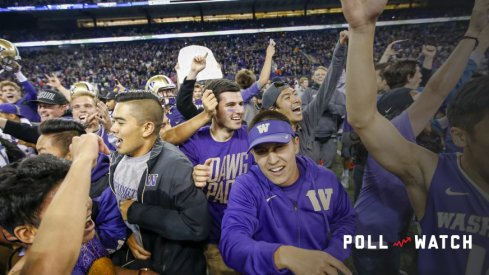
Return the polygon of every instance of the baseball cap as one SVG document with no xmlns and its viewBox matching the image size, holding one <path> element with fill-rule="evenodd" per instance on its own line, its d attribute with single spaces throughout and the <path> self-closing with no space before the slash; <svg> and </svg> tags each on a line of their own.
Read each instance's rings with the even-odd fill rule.
<svg viewBox="0 0 489 275">
<path fill-rule="evenodd" d="M 117 93 L 112 91 L 108 91 L 105 93 L 100 93 L 99 96 L 100 99 L 108 100 L 112 100 L 116 98 Z"/>
<path fill-rule="evenodd" d="M 266 90 L 263 94 L 262 99 L 262 106 L 264 109 L 268 109 L 274 105 L 278 97 L 282 91 L 290 87 L 288 84 L 282 81 L 278 81 L 271 83 L 271 84 Z"/>
<path fill-rule="evenodd" d="M 292 138 L 295 135 L 289 122 L 281 120 L 267 120 L 258 123 L 253 126 L 250 130 L 248 135 L 249 145 L 249 150 L 260 144 L 267 143 L 288 143 Z"/>
<path fill-rule="evenodd" d="M 397 88 L 387 92 L 380 97 L 377 103 L 377 108 L 380 114 L 386 118 L 391 119 L 400 114 L 410 106 L 414 101 L 412 95 L 411 96 L 412 89 L 403 87 Z"/>
<path fill-rule="evenodd" d="M 4 104 L 0 104 L 0 113 L 10 114 L 14 114 L 20 117 L 24 117 L 20 114 L 20 111 L 18 107 L 16 105 L 8 103 L 2 103 Z"/>
<path fill-rule="evenodd" d="M 47 90 L 42 90 L 37 96 L 37 100 L 33 100 L 30 102 L 36 102 L 55 105 L 60 105 L 67 104 L 69 103 L 65 96 L 60 93 L 53 90 L 45 89 Z"/>
</svg>

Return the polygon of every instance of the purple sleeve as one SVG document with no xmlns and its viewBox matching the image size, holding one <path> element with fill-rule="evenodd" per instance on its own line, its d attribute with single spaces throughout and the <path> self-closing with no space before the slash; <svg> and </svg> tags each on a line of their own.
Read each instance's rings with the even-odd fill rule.
<svg viewBox="0 0 489 275">
<path fill-rule="evenodd" d="M 201 163 L 199 163 L 197 146 L 195 146 L 194 139 L 192 136 L 190 139 L 180 146 L 179 147 L 179 148 L 192 163 L 193 166 L 200 164 Z"/>
<path fill-rule="evenodd" d="M 24 96 L 19 100 L 22 102 L 30 101 L 32 100 L 36 100 L 37 98 L 37 92 L 35 88 L 30 81 L 23 81 L 25 82 L 21 82 L 21 84 L 25 92 Z M 36 109 L 35 111 L 37 111 Z"/>
<path fill-rule="evenodd" d="M 258 81 L 257 81 L 254 83 L 249 87 L 248 88 L 241 91 L 241 94 L 243 98 L 244 104 L 248 103 L 251 99 L 254 96 L 260 92 L 260 88 L 258 85 Z"/>
<path fill-rule="evenodd" d="M 391 123 L 397 128 L 401 135 L 409 141 L 411 142 L 415 142 L 416 138 L 413 131 L 409 116 L 407 111 L 404 111 L 398 116 L 391 120 Z"/>
<path fill-rule="evenodd" d="M 106 188 L 102 194 L 98 198 L 94 199 L 99 203 L 99 212 L 96 218 L 97 230 L 96 230 L 99 237 L 106 249 L 115 251 L 124 243 L 127 233 L 127 228 L 120 213 L 115 195 L 112 192 L 110 188 Z"/>
<path fill-rule="evenodd" d="M 343 248 L 344 235 L 354 235 L 355 231 L 355 212 L 347 193 L 341 186 L 339 182 L 336 183 L 338 194 L 335 205 L 334 214 L 330 222 L 330 229 L 332 233 L 332 237 L 327 248 L 323 251 L 342 261 L 346 260 L 350 256 L 351 246 L 346 249 Z"/>
<path fill-rule="evenodd" d="M 229 197 L 228 206 L 225 212 L 222 223 L 221 240 L 219 246 L 224 262 L 230 267 L 241 273 L 250 274 L 279 274 L 287 272 L 287 270 L 280 271 L 275 268 L 274 257 L 274 252 L 282 245 L 277 243 L 269 243 L 261 241 L 257 241 L 252 238 L 258 225 L 257 212 L 257 203 L 253 196 L 253 191 L 248 189 L 243 180 L 250 179 L 242 176 L 237 178 Z"/>
</svg>

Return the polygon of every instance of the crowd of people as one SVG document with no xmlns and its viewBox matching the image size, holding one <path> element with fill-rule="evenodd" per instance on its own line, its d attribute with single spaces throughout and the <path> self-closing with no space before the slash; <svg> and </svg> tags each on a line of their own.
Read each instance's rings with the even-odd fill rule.
<svg viewBox="0 0 489 275">
<path fill-rule="evenodd" d="M 220 64 L 225 77 L 232 79 L 240 69 L 247 68 L 257 74 L 263 63 L 263 45 L 272 37 L 279 45 L 273 66 L 273 73 L 286 78 L 286 82 L 293 82 L 304 76 L 310 76 L 315 67 L 329 64 L 331 54 L 328 50 L 334 43 L 338 30 L 327 30 L 323 31 L 289 32 L 262 34 L 238 35 L 162 40 L 147 42 L 140 42 L 76 45 L 71 46 L 40 48 L 21 48 L 23 70 L 37 87 L 45 87 L 47 80 L 45 74 L 56 73 L 65 85 L 79 81 L 85 81 L 96 83 L 102 91 L 114 88 L 116 79 L 129 88 L 143 88 L 147 78 L 157 74 L 163 74 L 169 76 L 176 82 L 174 69 L 179 49 L 187 45 L 202 45 L 212 49 Z M 434 61 L 434 68 L 438 67 L 453 49 L 456 39 L 462 35 L 467 22 L 454 22 L 452 23 L 383 27 L 377 32 L 375 54 L 378 61 L 389 42 L 400 39 L 407 40 L 396 46 L 398 58 L 411 57 L 417 59 L 422 59 L 421 50 L 423 44 L 436 45 L 438 52 Z M 443 35 L 450 31 L 450 36 Z"/>
<path fill-rule="evenodd" d="M 27 50 L 18 52 L 14 44 L 1 39 L 0 112 L 0 274 L 100 274 L 353 274 L 402 274 L 400 240 L 414 239 L 409 229 L 419 224 L 421 229 L 416 236 L 428 238 L 428 246 L 413 252 L 418 274 L 485 274 L 489 270 L 488 183 L 489 75 L 487 69 L 489 41 L 489 0 L 476 0 L 469 22 L 375 27 L 387 0 L 369 0 L 355 3 L 344 0 L 341 5 L 350 29 L 224 36 Z M 197 43 L 194 56 L 179 56 L 179 49 Z M 330 169 L 340 158 L 342 170 L 338 175 Z M 188 69 L 182 79 L 176 77 L 184 67 Z M 368 244 L 357 242 L 368 237 Z M 353 261 L 347 266 L 344 262 L 351 257 Z"/>
</svg>

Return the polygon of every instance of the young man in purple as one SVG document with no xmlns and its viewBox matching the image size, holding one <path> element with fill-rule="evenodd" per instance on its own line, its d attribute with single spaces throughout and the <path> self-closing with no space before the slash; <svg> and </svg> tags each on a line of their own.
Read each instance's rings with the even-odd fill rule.
<svg viewBox="0 0 489 275">
<path fill-rule="evenodd" d="M 37 100 L 37 92 L 31 82 L 25 77 L 21 71 L 21 65 L 14 61 L 13 72 L 17 80 L 22 86 L 25 93 L 22 96 L 22 92 L 20 88 L 15 82 L 7 81 L 0 81 L 0 89 L 1 99 L 7 103 L 11 103 L 17 105 L 20 109 L 21 115 L 28 119 L 32 122 L 40 122 L 40 116 L 38 113 L 38 108 L 37 103 L 32 100 Z"/>
<path fill-rule="evenodd" d="M 299 142 L 287 118 L 283 114 L 273 111 L 266 111 L 257 115 L 250 125 L 249 135 L 250 149 L 257 164 L 252 166 L 249 172 L 237 178 L 229 199 L 229 204 L 223 219 L 220 249 L 226 264 L 243 274 L 337 274 L 337 269 L 346 274 L 352 273 L 342 263 L 349 255 L 350 250 L 343 247 L 343 236 L 353 235 L 355 222 L 353 207 L 346 193 L 334 173 L 319 166 L 306 156 L 297 156 L 299 149 Z"/>
<path fill-rule="evenodd" d="M 243 125 L 244 105 L 239 85 L 229 80 L 221 79 L 212 81 L 206 86 L 206 90 L 212 90 L 218 102 L 215 114 L 212 119 L 211 125 L 202 128 L 187 141 L 180 148 L 195 166 L 193 174 L 195 185 L 202 188 L 208 200 L 211 217 L 211 227 L 206 251 L 207 265 L 213 274 L 226 274 L 233 271 L 224 264 L 217 248 L 220 238 L 221 221 L 227 206 L 229 193 L 237 176 L 247 172 L 249 167 L 253 162 L 252 158 L 248 153 L 248 144 L 247 127 Z"/>
<path fill-rule="evenodd" d="M 347 109 L 349 121 L 361 138 L 369 153 L 380 165 L 401 179 L 405 186 L 409 200 L 422 228 L 422 234 L 429 239 L 435 238 L 440 243 L 442 237 L 448 236 L 449 240 L 467 235 L 472 239 L 472 249 L 456 248 L 450 240 L 446 248 L 426 248 L 419 251 L 419 274 L 487 274 L 489 267 L 489 254 L 486 250 L 489 246 L 488 230 L 489 214 L 489 183 L 487 154 L 489 154 L 489 95 L 489 78 L 485 76 L 465 86 L 449 108 L 448 115 L 452 136 L 455 144 L 464 148 L 464 154 L 444 154 L 438 155 L 402 138 L 397 129 L 376 110 L 376 81 L 372 51 L 376 20 L 382 11 L 387 1 L 383 0 L 353 1 L 342 0 L 342 5 L 344 14 L 350 26 L 349 58 L 347 65 Z M 426 126 L 426 117 L 432 117 L 461 76 L 470 54 L 477 42 L 481 32 L 487 25 L 488 0 L 476 0 L 468 30 L 446 63 L 432 77 L 440 81 L 429 81 L 424 91 L 408 109 L 405 118 L 411 127 L 410 131 L 416 133 Z"/>
</svg>

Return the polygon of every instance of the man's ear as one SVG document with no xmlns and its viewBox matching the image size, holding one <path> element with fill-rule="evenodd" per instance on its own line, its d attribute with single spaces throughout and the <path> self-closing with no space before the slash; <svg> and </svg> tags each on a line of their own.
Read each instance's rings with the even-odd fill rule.
<svg viewBox="0 0 489 275">
<path fill-rule="evenodd" d="M 155 124 L 151 122 L 148 122 L 143 125 L 143 137 L 146 138 L 150 136 L 154 133 L 155 129 Z"/>
<path fill-rule="evenodd" d="M 295 148 L 294 148 L 296 156 L 298 153 L 299 155 L 300 147 L 300 141 L 298 136 L 293 136 L 295 137 L 292 137 L 294 144 Z"/>
<path fill-rule="evenodd" d="M 17 239 L 23 243 L 28 244 L 32 244 L 35 238 L 38 229 L 30 225 L 22 225 L 14 228 L 14 234 Z"/>
<path fill-rule="evenodd" d="M 457 146 L 463 148 L 467 146 L 468 134 L 466 131 L 460 128 L 456 127 L 451 127 L 450 129 L 450 133 L 452 137 L 453 143 Z"/>
</svg>

